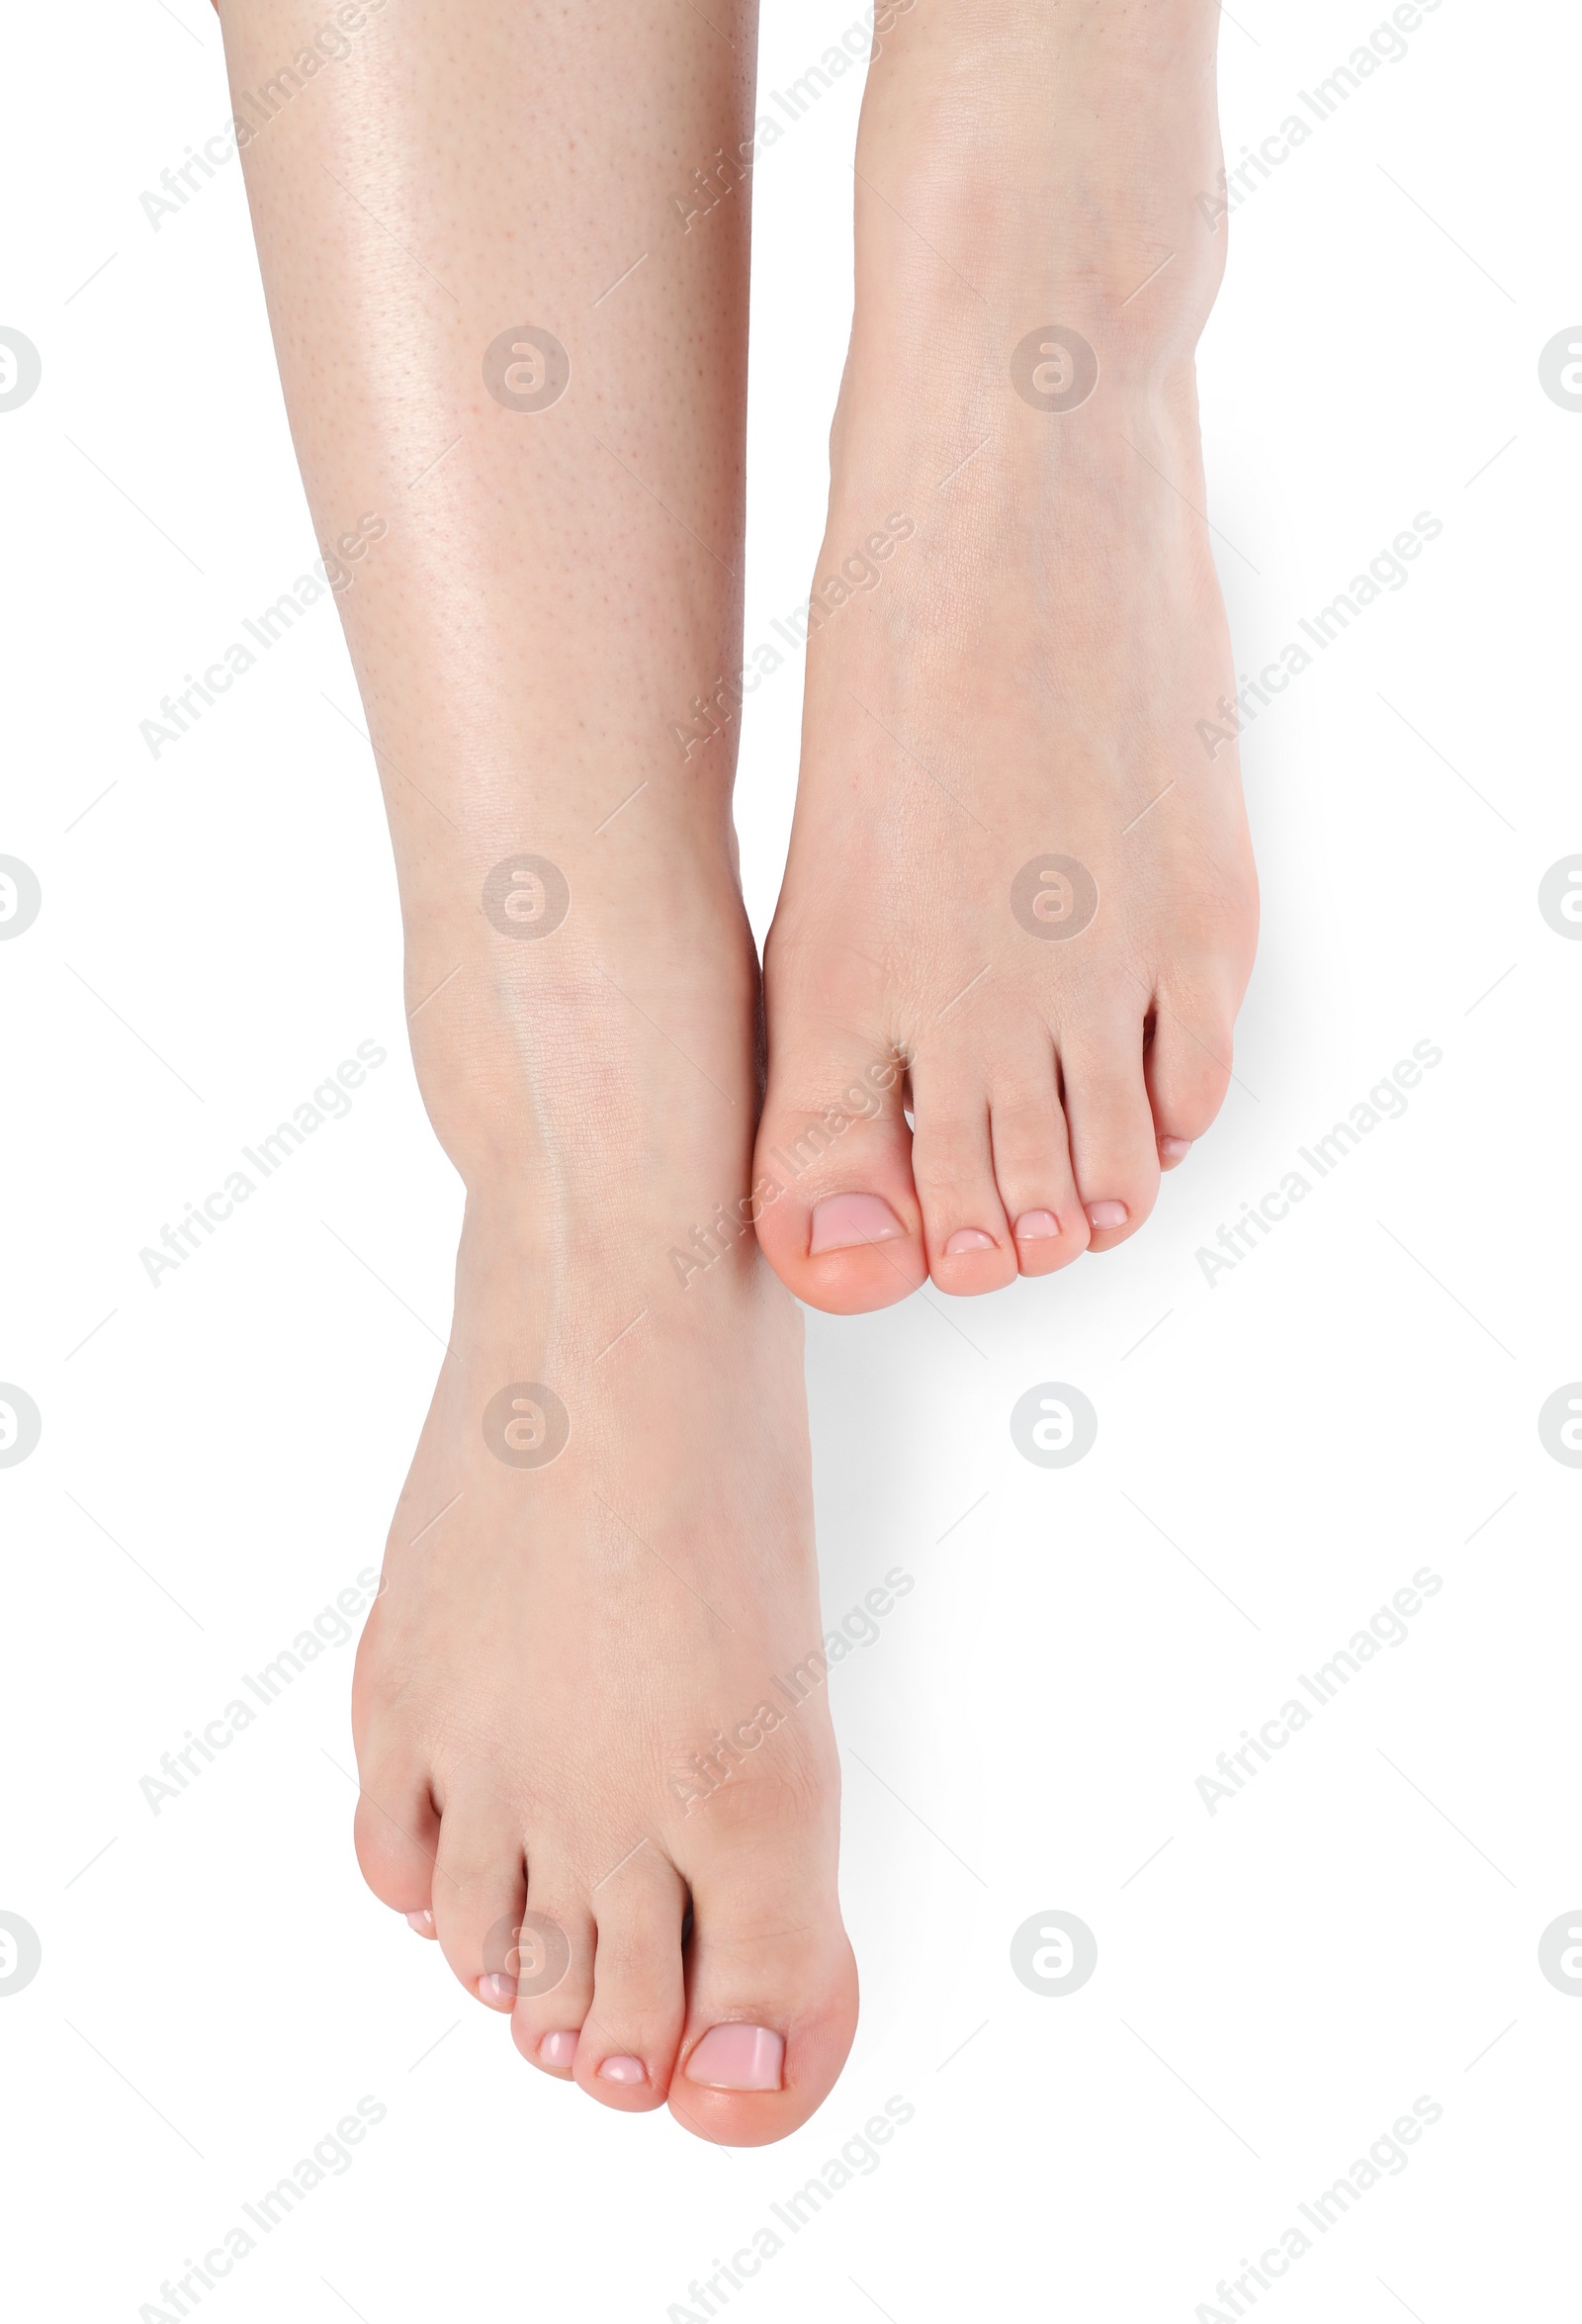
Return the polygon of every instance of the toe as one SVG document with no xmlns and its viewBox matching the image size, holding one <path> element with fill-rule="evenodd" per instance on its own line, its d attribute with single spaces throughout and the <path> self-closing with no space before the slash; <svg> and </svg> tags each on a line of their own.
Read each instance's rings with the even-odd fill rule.
<svg viewBox="0 0 1582 2324">
<path fill-rule="evenodd" d="M 358 1753 L 361 1773 L 354 1823 L 354 1844 L 359 1866 L 370 1889 L 385 1905 L 404 1915 L 420 1934 L 433 1934 L 432 1890 L 440 1823 L 425 1774 L 409 1757 Z"/>
<path fill-rule="evenodd" d="M 1027 1276 L 1045 1275 L 1065 1265 L 1089 1246 L 1091 1228 L 1076 1190 L 1065 1117 L 1059 1101 L 1053 1043 L 1046 1043 L 1043 1056 L 1028 1060 L 1025 1071 L 997 1084 L 992 1110 L 991 1130 L 994 1167 L 1004 1211 L 1010 1222 L 1020 1272 Z"/>
<path fill-rule="evenodd" d="M 1185 1159 L 1192 1142 L 1205 1133 L 1218 1114 L 1230 1084 L 1232 1052 L 1232 1020 L 1228 1015 L 1190 1003 L 1176 1004 L 1158 1001 L 1154 1035 L 1146 1056 L 1146 1077 L 1162 1167 L 1173 1168 Z"/>
<path fill-rule="evenodd" d="M 515 2001 L 514 1950 L 523 1914 L 526 1884 L 521 1838 L 503 1809 L 466 1796 L 447 1798 L 443 1811 L 433 1892 L 436 1933 L 447 1961 L 462 1984 L 488 2008 L 509 2012 Z"/>
<path fill-rule="evenodd" d="M 593 2000 L 595 1932 L 591 1912 L 574 1900 L 574 1885 L 570 1877 L 552 1869 L 540 1875 L 538 1855 L 530 1847 L 527 1904 L 514 1958 L 516 1999 L 511 2027 L 514 2045 L 530 2063 L 565 2080 L 571 2080 L 580 2031 Z"/>
<path fill-rule="evenodd" d="M 930 1274 L 940 1291 L 966 1296 L 1002 1288 L 1016 1274 L 1016 1246 L 1004 1212 L 994 1173 L 988 1101 L 975 1077 L 964 1076 L 959 1059 L 943 1056 L 916 1062 L 913 1074 L 915 1118 L 913 1169 L 923 1217 Z"/>
<path fill-rule="evenodd" d="M 694 1927 L 689 1965 L 686 2026 L 669 2094 L 670 2110 L 684 2127 L 715 2143 L 761 2145 L 788 2135 L 809 2118 L 832 2089 L 851 2046 L 857 2015 L 857 1971 L 838 1914 L 832 1870 L 797 1880 L 791 1862 L 775 1874 L 762 1862 L 724 1857 L 711 1869 L 693 1870 Z"/>
<path fill-rule="evenodd" d="M 902 1101 L 902 1070 L 876 1045 L 832 1031 L 827 1038 L 805 1035 L 771 1048 L 768 1090 L 757 1139 L 753 1205 L 759 1244 L 770 1264 L 799 1299 L 829 1312 L 853 1313 L 889 1306 L 919 1287 L 928 1272 L 912 1170 L 911 1139 Z"/>
<path fill-rule="evenodd" d="M 680 1875 L 647 1843 L 593 1892 L 596 1932 L 592 1996 L 574 2055 L 574 2079 L 587 2094 L 619 2111 L 648 2111 L 664 2102 L 685 2012 L 681 1936 L 686 1898 Z"/>
<path fill-rule="evenodd" d="M 1065 1105 L 1077 1190 L 1090 1227 L 1090 1249 L 1101 1252 L 1128 1238 L 1146 1220 L 1157 1195 L 1161 1165 L 1144 1074 L 1142 1022 L 1134 1018 L 1117 1021 L 1103 1035 L 1089 1028 L 1061 1045 Z"/>
</svg>

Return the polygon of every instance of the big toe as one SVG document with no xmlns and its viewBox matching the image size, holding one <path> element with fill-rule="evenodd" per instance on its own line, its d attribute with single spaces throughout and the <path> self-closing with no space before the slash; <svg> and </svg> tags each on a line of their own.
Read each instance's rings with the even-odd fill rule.
<svg viewBox="0 0 1582 2324">
<path fill-rule="evenodd" d="M 921 1207 L 913 1179 L 910 1132 L 902 1103 L 902 1069 L 878 1049 L 833 1036 L 829 1039 L 801 1038 L 771 1050 L 769 1085 L 758 1134 L 754 1170 L 754 1210 L 758 1241 L 772 1267 L 792 1292 L 808 1304 L 835 1313 L 864 1312 L 893 1304 L 920 1287 L 928 1274 Z"/>
<path fill-rule="evenodd" d="M 714 2143 L 748 2146 L 772 2143 L 800 2127 L 822 2103 L 841 2071 L 855 2032 L 858 2001 L 855 1962 L 838 1914 L 832 1869 L 814 1892 L 788 1872 L 770 1883 L 741 1859 L 692 1874 L 694 1924 L 688 1970 L 687 2017 L 669 2093 L 669 2110 L 684 2127 Z"/>
</svg>

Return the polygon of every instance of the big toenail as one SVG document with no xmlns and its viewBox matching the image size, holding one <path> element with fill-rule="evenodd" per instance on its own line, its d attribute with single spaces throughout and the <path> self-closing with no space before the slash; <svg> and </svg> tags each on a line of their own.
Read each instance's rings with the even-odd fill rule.
<svg viewBox="0 0 1582 2324">
<path fill-rule="evenodd" d="M 573 2030 L 557 2030 L 544 2035 L 539 2046 L 540 2059 L 547 2065 L 558 2068 L 569 2068 L 572 2063 L 579 2035 Z"/>
<path fill-rule="evenodd" d="M 490 2007 L 513 2008 L 516 1996 L 516 1979 L 499 1972 L 486 1973 L 478 1980 L 477 1991 L 480 1999 Z"/>
<path fill-rule="evenodd" d="M 703 2086 L 724 2090 L 763 2092 L 780 2090 L 785 2046 L 782 2034 L 771 2029 L 747 2023 L 722 2023 L 710 2029 L 692 2052 L 685 2070 L 687 2079 Z"/>
<path fill-rule="evenodd" d="M 432 1911 L 427 1908 L 405 1914 L 406 1922 L 415 1932 L 426 1937 L 432 1937 L 435 1933 L 435 1924 Z"/>
<path fill-rule="evenodd" d="M 1190 1151 L 1192 1140 L 1175 1136 L 1162 1136 L 1159 1140 L 1159 1150 L 1162 1161 L 1168 1164 L 1179 1163 Z"/>
<path fill-rule="evenodd" d="M 1034 1209 L 1020 1215 L 1015 1221 L 1013 1231 L 1018 1240 L 1047 1239 L 1058 1235 L 1060 1227 L 1057 1215 L 1049 1209 Z"/>
<path fill-rule="evenodd" d="M 1128 1206 L 1117 1200 L 1101 1200 L 1088 1206 L 1087 1213 L 1091 1224 L 1096 1230 L 1104 1230 L 1118 1227 L 1126 1223 L 1129 1215 Z"/>
<path fill-rule="evenodd" d="M 944 1246 L 944 1255 L 954 1255 L 968 1251 L 996 1247 L 993 1236 L 972 1226 L 954 1231 Z"/>
<path fill-rule="evenodd" d="M 622 2085 L 640 2084 L 646 2080 L 646 2071 L 641 2060 L 630 2056 L 615 2056 L 605 2060 L 598 2070 L 598 2077 Z"/>
<path fill-rule="evenodd" d="M 810 1256 L 902 1237 L 907 1231 L 886 1202 L 874 1195 L 860 1193 L 835 1196 L 814 1207 L 811 1223 Z"/>
</svg>

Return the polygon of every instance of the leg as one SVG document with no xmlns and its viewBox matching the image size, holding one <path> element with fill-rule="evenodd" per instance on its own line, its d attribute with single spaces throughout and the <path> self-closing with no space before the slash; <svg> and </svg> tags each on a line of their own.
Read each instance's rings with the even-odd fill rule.
<svg viewBox="0 0 1582 2324">
<path fill-rule="evenodd" d="M 1224 700 L 1237 692 L 1204 508 L 1192 356 L 1224 260 L 1197 197 L 1218 184 L 1214 0 L 1151 0 L 1122 11 L 1101 0 L 935 0 L 898 19 L 869 79 L 857 148 L 857 310 L 833 445 L 834 485 L 809 656 L 802 776 L 789 866 L 765 963 L 771 1065 L 758 1164 L 787 1190 L 762 1219 L 762 1247 L 801 1298 L 839 1311 L 886 1305 L 931 1275 L 943 1291 L 980 1293 L 1120 1242 L 1147 1218 L 1160 1180 L 1212 1121 L 1228 1084 L 1233 1020 L 1252 965 L 1257 892 Z"/>
<path fill-rule="evenodd" d="M 691 165 L 746 134 L 754 35 L 748 6 L 714 0 L 706 18 L 673 0 L 402 2 L 370 12 L 343 58 L 304 81 L 245 147 L 248 184 L 289 411 L 320 541 L 327 544 L 385 788 L 401 890 L 412 1053 L 432 1122 L 468 1189 L 451 1345 L 396 1517 L 354 1682 L 359 1856 L 374 1892 L 437 1941 L 467 1989 L 505 2012 L 522 2053 L 616 2109 L 670 2108 L 705 2138 L 756 2144 L 795 2129 L 828 2092 L 852 2038 L 856 1981 L 835 1899 L 836 1766 L 824 1692 L 798 1317 L 744 1227 L 755 1098 L 755 961 L 736 880 L 728 764 L 685 770 L 667 729 L 689 698 L 739 660 L 746 311 L 746 207 L 688 238 L 674 201 Z M 305 0 L 221 0 L 236 111 L 311 39 L 323 15 Z"/>
</svg>

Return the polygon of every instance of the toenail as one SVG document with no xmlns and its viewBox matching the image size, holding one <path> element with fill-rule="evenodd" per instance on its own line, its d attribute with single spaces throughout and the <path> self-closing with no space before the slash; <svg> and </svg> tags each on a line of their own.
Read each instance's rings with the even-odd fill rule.
<svg viewBox="0 0 1582 2324">
<path fill-rule="evenodd" d="M 622 2085 L 642 2084 L 646 2079 L 646 2071 L 641 2060 L 630 2056 L 615 2056 L 605 2060 L 598 2070 L 598 2077 Z"/>
<path fill-rule="evenodd" d="M 573 2060 L 578 2038 L 576 2031 L 564 2029 L 550 2032 L 543 2037 L 539 2046 L 539 2056 L 544 2064 L 557 2068 L 570 2068 Z"/>
<path fill-rule="evenodd" d="M 416 1933 L 428 1937 L 435 1935 L 435 1924 L 432 1911 L 427 1908 L 405 1914 L 407 1923 Z"/>
<path fill-rule="evenodd" d="M 1168 1164 L 1179 1163 L 1190 1151 L 1192 1140 L 1175 1136 L 1162 1136 L 1159 1140 L 1159 1150 L 1162 1161 Z"/>
<path fill-rule="evenodd" d="M 1060 1227 L 1057 1215 L 1049 1209 L 1034 1209 L 1020 1215 L 1015 1221 L 1013 1231 L 1018 1240 L 1047 1239 L 1058 1235 Z"/>
<path fill-rule="evenodd" d="M 815 1206 L 811 1222 L 810 1256 L 902 1237 L 907 1231 L 886 1202 L 872 1194 L 842 1194 Z"/>
<path fill-rule="evenodd" d="M 724 2023 L 711 2028 L 693 2050 L 685 2068 L 687 2079 L 703 2086 L 725 2090 L 763 2092 L 781 2090 L 785 2043 L 782 2035 L 774 2030 L 747 2023 Z"/>
<path fill-rule="evenodd" d="M 969 1251 L 996 1247 L 993 1236 L 972 1226 L 954 1231 L 944 1245 L 944 1255 L 955 1255 Z"/>
<path fill-rule="evenodd" d="M 1129 1215 L 1128 1206 L 1117 1200 L 1101 1200 L 1088 1206 L 1087 1213 L 1091 1224 L 1096 1230 L 1104 1230 L 1118 1227 L 1126 1223 Z"/>
<path fill-rule="evenodd" d="M 516 1995 L 516 1982 L 514 1978 L 499 1972 L 486 1973 L 478 1980 L 477 1989 L 479 1998 L 488 2006 L 509 2008 L 514 2006 Z"/>
</svg>

